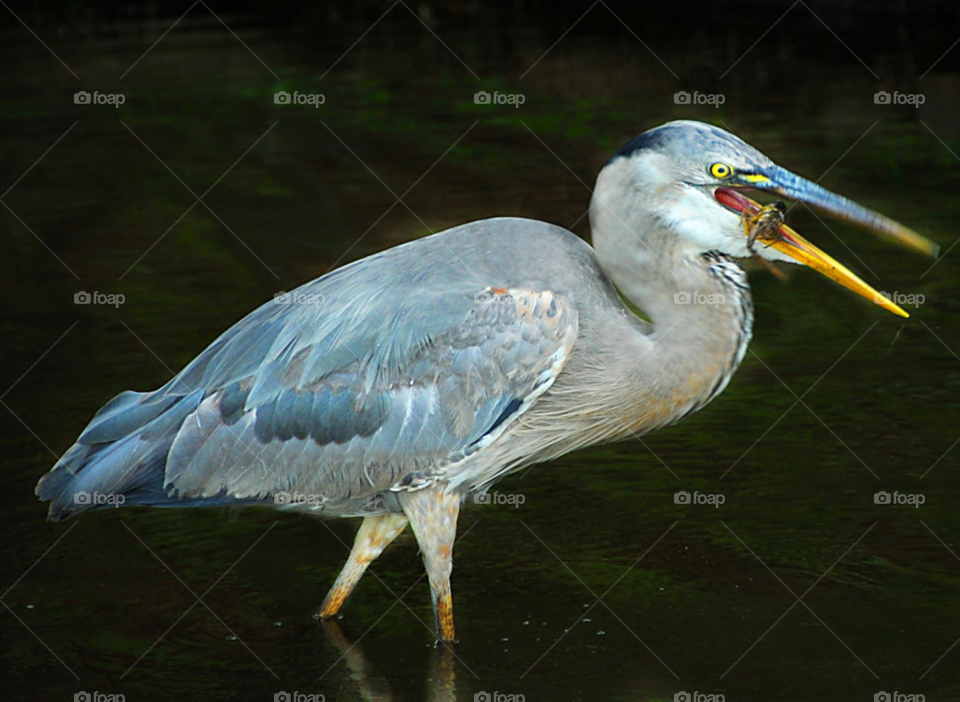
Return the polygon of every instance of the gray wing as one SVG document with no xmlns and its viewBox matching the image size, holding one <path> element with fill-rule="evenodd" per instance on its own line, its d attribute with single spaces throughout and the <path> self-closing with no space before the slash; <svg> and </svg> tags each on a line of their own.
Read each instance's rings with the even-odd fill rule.
<svg viewBox="0 0 960 702">
<path fill-rule="evenodd" d="M 260 307 L 224 333 L 163 388 L 149 393 L 125 392 L 104 406 L 54 468 L 38 482 L 37 495 L 51 502 L 50 515 L 53 519 L 95 507 L 94 502 L 78 506 L 77 493 L 124 494 L 126 504 L 181 506 L 266 501 L 280 492 L 310 494 L 317 508 L 337 514 L 380 510 L 390 490 L 418 489 L 488 446 L 552 384 L 568 358 L 578 334 L 578 312 L 570 291 L 595 272 L 592 250 L 569 232 L 545 223 L 506 219 L 473 223 L 359 260 Z"/>
<path fill-rule="evenodd" d="M 565 364 L 577 335 L 577 312 L 552 290 L 473 288 L 469 283 L 461 289 L 423 292 L 385 304 L 384 295 L 403 295 L 405 291 L 385 290 L 369 296 L 334 286 L 307 285 L 283 303 L 261 308 L 206 359 L 197 359 L 197 368 L 188 367 L 169 392 L 190 394 L 193 381 L 208 389 L 201 403 L 179 429 L 166 462 L 165 485 L 184 497 L 211 497 L 224 494 L 241 499 L 284 492 L 310 495 L 319 509 L 357 510 L 356 501 L 388 489 L 418 489 L 493 441 L 550 386 Z M 305 297 L 333 287 L 336 300 L 329 311 L 331 300 Z M 258 363 L 251 367 L 251 349 L 270 344 Z"/>
</svg>

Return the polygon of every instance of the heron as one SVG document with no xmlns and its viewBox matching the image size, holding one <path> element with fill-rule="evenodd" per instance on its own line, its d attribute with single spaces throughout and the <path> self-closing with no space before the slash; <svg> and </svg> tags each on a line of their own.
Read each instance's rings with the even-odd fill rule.
<svg viewBox="0 0 960 702">
<path fill-rule="evenodd" d="M 743 193 L 753 191 L 799 201 L 927 255 L 937 255 L 937 245 L 895 221 L 796 175 L 724 129 L 693 121 L 674 121 L 643 132 L 618 150 L 599 173 L 588 211 L 593 246 L 561 226 L 524 218 L 494 218 L 471 222 L 357 260 L 267 302 L 224 332 L 164 386 L 152 392 L 125 391 L 105 404 L 35 489 L 53 520 L 108 506 L 190 507 L 257 504 L 324 517 L 362 517 L 347 561 L 317 613 L 334 618 L 369 566 L 409 524 L 418 543 L 431 593 L 438 642 L 455 642 L 451 584 L 452 558 L 461 504 L 513 472 L 587 446 L 637 437 L 678 422 L 700 409 L 724 390 L 744 356 L 752 334 L 753 308 L 747 278 L 737 260 L 753 257 L 808 266 L 903 318 L 907 313 L 784 223 L 781 204 L 762 206 Z"/>
</svg>

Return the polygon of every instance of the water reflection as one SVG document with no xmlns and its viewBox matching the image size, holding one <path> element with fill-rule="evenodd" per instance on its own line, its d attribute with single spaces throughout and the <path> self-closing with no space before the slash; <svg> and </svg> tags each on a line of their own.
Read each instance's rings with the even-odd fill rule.
<svg viewBox="0 0 960 702">
<path fill-rule="evenodd" d="M 378 702 L 388 702 L 394 699 L 389 683 L 377 673 L 367 658 L 362 647 L 350 639 L 337 619 L 318 619 L 329 639 L 340 654 L 350 671 L 350 677 L 357 683 L 362 699 Z"/>
</svg>

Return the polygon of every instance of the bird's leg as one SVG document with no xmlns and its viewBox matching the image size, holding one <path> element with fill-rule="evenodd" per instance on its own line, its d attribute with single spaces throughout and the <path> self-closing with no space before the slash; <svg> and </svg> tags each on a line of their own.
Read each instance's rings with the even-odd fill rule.
<svg viewBox="0 0 960 702">
<path fill-rule="evenodd" d="M 319 617 L 326 618 L 335 616 L 360 579 L 367 568 L 382 552 L 388 544 L 402 532 L 408 523 L 407 517 L 400 513 L 389 513 L 373 516 L 365 517 L 357 534 L 348 560 L 325 599 L 319 611 Z"/>
<path fill-rule="evenodd" d="M 401 506 L 409 519 L 420 548 L 431 589 L 438 641 L 452 643 L 455 639 L 450 577 L 452 570 L 452 552 L 455 541 L 457 521 L 461 499 L 458 494 L 445 492 L 446 485 L 441 484 L 415 491 L 400 493 Z"/>
</svg>

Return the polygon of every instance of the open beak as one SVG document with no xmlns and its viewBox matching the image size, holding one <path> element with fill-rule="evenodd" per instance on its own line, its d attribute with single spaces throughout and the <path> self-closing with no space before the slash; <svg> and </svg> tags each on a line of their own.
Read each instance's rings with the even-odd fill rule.
<svg viewBox="0 0 960 702">
<path fill-rule="evenodd" d="M 933 242 L 889 218 L 833 193 L 784 169 L 775 166 L 767 170 L 769 174 L 744 176 L 745 182 L 739 183 L 740 187 L 750 187 L 775 193 L 791 199 L 801 201 L 845 221 L 860 225 L 911 249 L 936 257 L 940 247 Z M 899 316 L 910 317 L 905 311 L 870 286 L 848 269 L 805 239 L 785 224 L 780 224 L 777 235 L 760 241 L 793 259 L 814 269 L 851 290 Z M 743 195 L 738 189 L 720 187 L 715 189 L 715 196 L 719 203 L 743 216 L 753 217 L 760 211 L 761 205 Z"/>
</svg>

